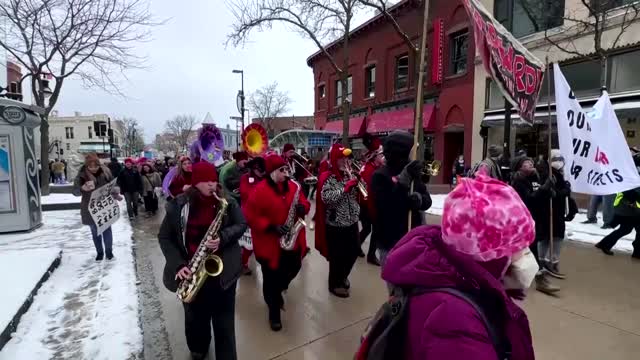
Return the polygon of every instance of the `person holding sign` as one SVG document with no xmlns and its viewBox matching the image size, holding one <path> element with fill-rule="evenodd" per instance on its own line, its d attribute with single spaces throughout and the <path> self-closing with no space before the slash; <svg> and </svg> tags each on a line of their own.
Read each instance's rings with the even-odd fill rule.
<svg viewBox="0 0 640 360">
<path fill-rule="evenodd" d="M 633 243 L 633 252 L 632 257 L 636 259 L 640 259 L 640 187 L 634 189 L 616 194 L 614 205 L 614 219 L 612 224 L 613 228 L 619 225 L 619 228 L 615 230 L 600 241 L 596 246 L 604 253 L 608 255 L 613 255 L 612 248 L 617 242 L 622 237 L 629 234 L 634 228 L 637 234 Z M 633 158 L 640 175 L 640 153 L 636 153 Z"/>
<path fill-rule="evenodd" d="M 113 259 L 112 244 L 113 239 L 111 226 L 109 227 L 100 234 L 98 234 L 98 227 L 93 219 L 89 210 L 89 205 L 92 192 L 109 183 L 113 180 L 112 172 L 105 166 L 101 165 L 98 157 L 94 152 L 86 155 L 84 164 L 79 171 L 77 176 L 74 181 L 73 192 L 74 196 L 82 196 L 81 203 L 81 216 L 82 224 L 90 227 L 94 244 L 97 254 L 96 261 L 102 261 L 106 253 L 107 260 Z M 111 191 L 116 200 L 121 200 L 120 192 L 118 187 L 113 187 Z"/>
</svg>

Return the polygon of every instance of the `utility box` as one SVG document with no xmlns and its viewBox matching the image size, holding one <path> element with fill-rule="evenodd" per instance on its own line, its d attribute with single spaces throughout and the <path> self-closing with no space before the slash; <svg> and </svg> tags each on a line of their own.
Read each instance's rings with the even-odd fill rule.
<svg viewBox="0 0 640 360">
<path fill-rule="evenodd" d="M 42 224 L 41 200 L 39 177 L 40 173 L 35 143 L 40 140 L 34 138 L 34 129 L 41 125 L 40 111 L 39 107 L 30 106 L 16 101 L 5 99 L 0 99 L 0 233 L 32 230 Z"/>
</svg>

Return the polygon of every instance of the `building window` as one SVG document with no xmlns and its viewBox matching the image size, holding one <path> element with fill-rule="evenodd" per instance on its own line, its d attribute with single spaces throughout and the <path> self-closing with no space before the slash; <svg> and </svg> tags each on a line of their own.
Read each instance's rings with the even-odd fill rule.
<svg viewBox="0 0 640 360">
<path fill-rule="evenodd" d="M 65 127 L 65 131 L 66 139 L 74 139 L 74 136 L 73 127 Z"/>
<path fill-rule="evenodd" d="M 495 0 L 494 7 L 495 18 L 517 38 L 563 25 L 563 21 L 565 6 L 565 0 L 542 1 L 536 0 Z M 597 0 L 600 1 L 613 1 L 611 0 Z"/>
<path fill-rule="evenodd" d="M 408 88 L 409 61 L 408 55 L 403 55 L 396 58 L 395 75 L 395 87 L 396 91 Z"/>
<path fill-rule="evenodd" d="M 578 98 L 586 96 L 597 96 L 600 92 L 600 79 L 601 67 L 600 62 L 591 60 L 567 65 L 562 65 L 561 68 L 562 72 L 574 93 Z"/>
<path fill-rule="evenodd" d="M 636 2 L 638 0 L 590 0 L 589 2 L 595 13 L 599 13 L 606 12 L 615 8 L 631 4 Z"/>
<path fill-rule="evenodd" d="M 637 70 L 640 63 L 640 51 L 633 51 L 610 57 L 610 67 L 611 71 L 610 80 L 611 93 L 615 93 L 636 90 L 640 90 L 640 74 Z"/>
<path fill-rule="evenodd" d="M 342 103 L 342 88 L 340 80 L 336 80 L 335 82 L 336 90 L 336 99 L 335 106 L 340 106 Z M 347 101 L 351 102 L 352 98 L 352 76 L 347 77 L 347 98 L 346 96 Z"/>
<path fill-rule="evenodd" d="M 66 150 L 69 151 L 70 149 L 70 143 L 66 143 Z"/>
<path fill-rule="evenodd" d="M 93 135 L 92 132 L 92 128 L 90 125 L 88 128 L 88 138 L 91 139 L 92 139 Z"/>
<path fill-rule="evenodd" d="M 375 96 L 376 71 L 376 67 L 374 66 L 370 66 L 365 69 L 365 98 L 374 98 Z"/>
<path fill-rule="evenodd" d="M 320 85 L 318 88 L 318 95 L 320 99 L 321 99 L 325 98 L 326 94 L 326 92 L 325 85 Z"/>
<path fill-rule="evenodd" d="M 452 75 L 461 74 L 465 73 L 467 68 L 467 63 L 468 41 L 469 35 L 468 30 L 465 30 L 455 33 L 450 36 L 451 62 L 451 71 L 450 71 Z"/>
</svg>

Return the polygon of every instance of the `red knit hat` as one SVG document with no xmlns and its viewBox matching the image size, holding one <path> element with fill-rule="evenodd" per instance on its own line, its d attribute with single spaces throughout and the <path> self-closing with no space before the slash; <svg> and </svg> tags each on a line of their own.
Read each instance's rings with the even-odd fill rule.
<svg viewBox="0 0 640 360">
<path fill-rule="evenodd" d="M 283 153 L 285 153 L 291 150 L 295 150 L 295 148 L 293 144 L 288 143 L 284 145 L 283 149 Z"/>
<path fill-rule="evenodd" d="M 201 161 L 192 165 L 191 185 L 196 185 L 201 182 L 206 182 L 210 181 L 217 182 L 218 180 L 218 175 L 216 169 L 214 165 L 210 163 L 205 161 Z"/>
<path fill-rule="evenodd" d="M 237 162 L 250 159 L 249 158 L 248 153 L 245 151 L 240 151 L 236 152 L 232 155 L 233 159 Z"/>
<path fill-rule="evenodd" d="M 349 157 L 353 151 L 350 149 L 345 147 L 339 143 L 335 143 L 337 144 L 333 144 L 330 150 L 330 159 L 331 169 L 335 176 L 340 180 L 342 179 L 342 175 L 339 167 L 337 163 L 340 159 Z"/>
<path fill-rule="evenodd" d="M 282 156 L 276 154 L 272 154 L 268 156 L 267 156 L 265 160 L 265 162 L 266 172 L 270 174 L 271 173 L 276 170 L 282 167 L 287 165 L 285 161 L 282 157 Z"/>
<path fill-rule="evenodd" d="M 124 161 L 125 164 L 129 163 L 133 164 L 134 162 L 135 161 L 131 158 L 126 158 Z"/>
</svg>

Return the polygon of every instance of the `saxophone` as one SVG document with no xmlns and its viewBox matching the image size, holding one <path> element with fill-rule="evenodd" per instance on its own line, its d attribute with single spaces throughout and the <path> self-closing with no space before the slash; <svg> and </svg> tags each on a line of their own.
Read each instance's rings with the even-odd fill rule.
<svg viewBox="0 0 640 360">
<path fill-rule="evenodd" d="M 289 210 L 288 216 L 285 225 L 288 225 L 290 229 L 288 233 L 284 235 L 280 238 L 280 246 L 283 250 L 288 251 L 293 250 L 295 246 L 296 240 L 300 231 L 306 227 L 306 224 L 303 219 L 299 218 L 296 221 L 296 204 L 298 203 L 301 187 L 296 181 L 292 181 L 297 187 L 295 195 Z"/>
<path fill-rule="evenodd" d="M 192 277 L 180 282 L 177 292 L 178 298 L 185 303 L 191 303 L 209 276 L 214 277 L 220 275 L 223 269 L 223 263 L 221 258 L 213 253 L 205 245 L 205 241 L 215 238 L 222 225 L 223 219 L 226 214 L 228 203 L 223 196 L 219 196 L 214 192 L 213 194 L 219 202 L 220 207 L 214 219 L 190 261 L 188 267 L 192 273 Z"/>
</svg>

